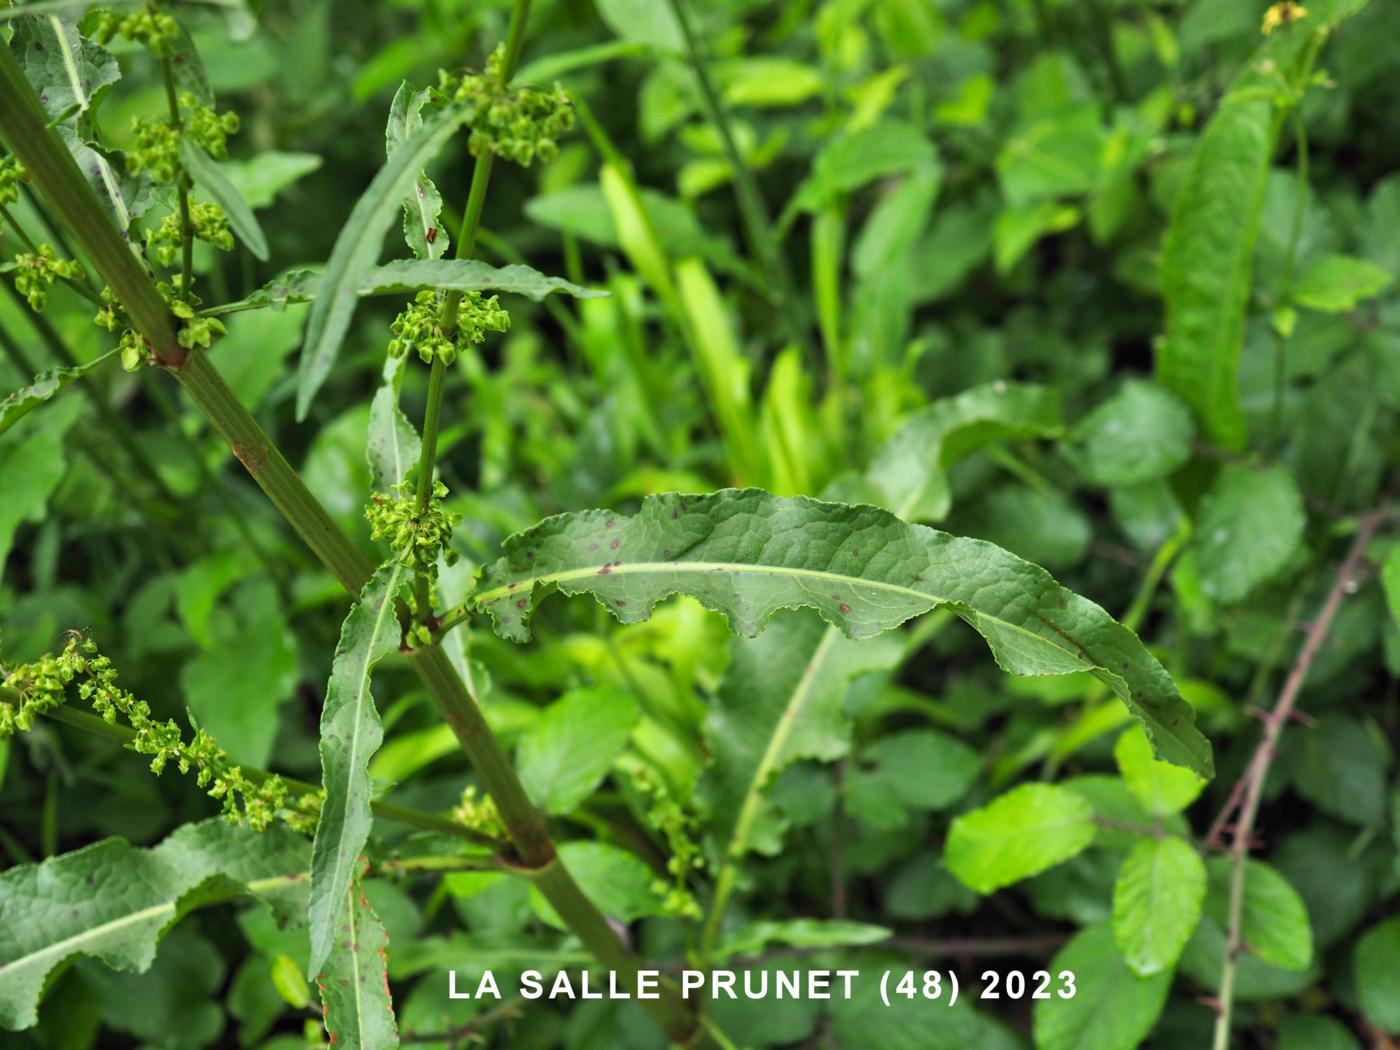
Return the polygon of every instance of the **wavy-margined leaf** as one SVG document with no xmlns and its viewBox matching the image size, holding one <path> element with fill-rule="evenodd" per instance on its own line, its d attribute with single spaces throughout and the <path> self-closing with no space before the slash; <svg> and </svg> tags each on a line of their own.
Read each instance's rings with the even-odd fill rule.
<svg viewBox="0 0 1400 1050">
<path fill-rule="evenodd" d="M 1157 358 L 1157 374 L 1162 384 L 1182 397 L 1194 409 L 1212 438 L 1224 448 L 1239 449 L 1245 442 L 1245 423 L 1237 381 L 1252 274 L 1252 262 L 1268 176 L 1285 108 L 1282 79 L 1292 75 L 1301 53 L 1320 35 L 1324 36 L 1340 21 L 1365 6 L 1366 0 L 1328 0 L 1310 7 L 1308 18 L 1288 32 L 1272 34 L 1247 63 L 1198 141 L 1176 200 L 1163 252 L 1161 284 L 1167 307 L 1165 339 Z"/>
<path fill-rule="evenodd" d="M 399 399 L 405 358 L 386 357 L 383 380 L 371 403 L 367 452 L 367 459 L 374 491 L 388 492 L 404 480 L 417 462 L 421 448 L 421 440 L 414 426 L 399 406 Z"/>
<path fill-rule="evenodd" d="M 514 264 L 499 267 L 477 260 L 440 259 L 436 260 L 401 260 L 374 267 L 360 278 L 355 294 L 360 297 L 404 293 L 426 288 L 462 291 L 487 291 L 521 294 L 537 302 L 553 292 L 580 298 L 604 298 L 611 293 L 587 288 L 561 278 L 546 276 L 528 265 Z M 322 285 L 322 276 L 313 270 L 297 269 L 279 276 L 245 299 L 207 309 L 202 313 L 212 316 L 264 308 L 280 309 L 292 305 L 317 302 Z"/>
<path fill-rule="evenodd" d="M 403 199 L 404 220 L 403 227 L 406 242 L 418 259 L 439 259 L 446 251 L 450 240 L 440 221 L 443 202 L 440 192 L 425 172 L 420 171 L 410 190 Z M 417 91 L 405 80 L 395 94 L 386 125 L 386 156 L 392 157 L 395 151 L 422 126 L 422 111 L 432 95 L 430 88 Z"/>
<path fill-rule="evenodd" d="M 324 1010 L 324 1024 L 333 1046 L 361 1050 L 391 1050 L 400 1044 L 388 981 L 387 954 L 388 937 L 384 926 L 357 881 L 342 896 L 343 905 L 334 931 L 335 941 L 316 983 Z"/>
<path fill-rule="evenodd" d="M 261 834 L 219 819 L 183 826 L 154 848 L 140 849 L 117 837 L 32 865 L 14 866 L 0 875 L 0 1026 L 17 1030 L 33 1025 L 46 977 L 72 955 L 92 955 L 117 970 L 145 972 L 154 960 L 160 938 L 173 923 L 194 907 L 248 893 L 266 900 L 286 919 L 302 913 L 310 854 L 304 838 L 276 824 Z"/>
<path fill-rule="evenodd" d="M 32 410 L 48 400 L 75 380 L 102 364 L 117 352 L 113 350 L 85 364 L 70 368 L 58 368 L 41 373 L 30 384 L 15 391 L 0 401 L 0 434 L 4 434 L 12 426 Z"/>
<path fill-rule="evenodd" d="M 21 20 L 16 29 L 15 49 L 30 83 L 49 117 L 58 118 L 82 114 L 91 106 L 95 93 L 120 79 L 121 73 L 117 60 L 103 47 L 80 34 L 73 16 L 50 15 Z"/>
<path fill-rule="evenodd" d="M 180 157 L 182 163 L 194 181 L 225 214 L 233 231 L 258 260 L 267 260 L 269 253 L 266 238 L 257 219 L 238 191 L 204 150 L 189 139 L 181 137 L 179 144 Z"/>
<path fill-rule="evenodd" d="M 298 375 L 296 418 L 304 419 L 312 400 L 334 365 L 360 293 L 363 279 L 376 263 L 388 225 L 428 159 L 434 155 L 471 113 L 465 107 L 449 107 L 429 117 L 389 158 L 355 206 L 337 238 L 320 283 L 321 292 L 310 314 Z"/>
<path fill-rule="evenodd" d="M 1119 695 L 1144 725 L 1160 757 L 1210 776 L 1210 746 L 1195 728 L 1194 715 L 1165 670 L 1131 632 L 1090 601 L 1062 587 L 1042 569 L 990 544 L 908 524 L 879 508 L 779 497 L 752 488 L 697 496 L 666 494 L 647 497 L 633 517 L 597 510 L 556 516 L 506 540 L 503 557 L 485 571 L 471 602 L 491 614 L 498 634 L 516 641 L 529 640 L 529 619 L 537 603 L 554 587 L 568 594 L 591 593 L 625 624 L 644 620 L 658 601 L 673 593 L 686 593 L 725 615 L 739 634 L 755 635 L 778 608 L 811 607 L 850 638 L 870 637 L 944 604 L 985 637 L 1001 667 L 1014 674 L 1039 675 L 1090 671 Z"/>
<path fill-rule="evenodd" d="M 371 790 L 368 763 L 382 741 L 383 729 L 371 692 L 371 673 L 376 663 L 400 644 L 400 627 L 396 613 L 396 600 L 408 573 L 402 562 L 394 561 L 381 566 L 366 584 L 344 623 L 335 653 L 320 725 L 322 780 L 326 793 L 313 846 L 310 903 L 311 953 L 308 976 L 314 976 L 325 966 L 337 940 L 336 930 L 360 855 L 372 827 Z"/>
</svg>

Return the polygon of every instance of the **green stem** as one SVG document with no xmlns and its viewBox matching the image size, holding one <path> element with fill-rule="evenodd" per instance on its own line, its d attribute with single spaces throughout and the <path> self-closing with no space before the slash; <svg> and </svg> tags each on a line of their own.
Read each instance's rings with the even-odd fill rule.
<svg viewBox="0 0 1400 1050">
<path fill-rule="evenodd" d="M 230 389 L 203 352 L 183 350 L 175 339 L 173 320 L 154 285 L 111 222 L 66 148 L 47 127 L 37 100 L 8 48 L 0 48 L 0 133 L 121 302 L 141 334 L 226 441 L 260 487 L 325 566 L 355 596 L 373 572 L 370 563 L 338 527 Z M 605 966 L 634 974 L 637 963 L 599 911 L 558 860 L 541 812 L 534 807 L 478 708 L 441 648 L 433 646 L 413 652 L 409 658 L 504 818 L 520 863 L 566 924 Z M 697 1040 L 698 1021 L 693 1010 L 677 994 L 643 1002 L 676 1042 Z"/>
<path fill-rule="evenodd" d="M 181 222 L 183 298 L 190 300 L 192 296 L 193 280 L 193 230 L 190 211 L 188 179 L 182 169 L 177 179 L 178 201 Z M 172 125 L 177 135 L 182 134 L 183 125 L 178 102 L 172 58 L 168 53 L 162 60 L 162 69 L 165 91 Z"/>
<path fill-rule="evenodd" d="M 750 239 L 770 280 L 789 339 L 813 359 L 807 336 L 807 328 L 795 291 L 792 276 L 775 238 L 767 208 L 752 170 L 744 159 L 733 134 L 731 123 L 713 83 L 683 0 L 667 0 L 683 33 L 689 61 L 696 74 L 702 107 L 708 120 L 719 135 L 733 174 L 736 196 Z"/>
</svg>

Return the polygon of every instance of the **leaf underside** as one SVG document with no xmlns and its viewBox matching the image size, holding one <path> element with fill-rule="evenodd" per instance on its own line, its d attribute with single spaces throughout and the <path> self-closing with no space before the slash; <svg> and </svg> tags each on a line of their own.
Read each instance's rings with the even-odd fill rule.
<svg viewBox="0 0 1400 1050">
<path fill-rule="evenodd" d="M 1161 664 L 1147 652 L 1136 635 L 1090 601 L 1060 586 L 1046 571 L 985 541 L 963 538 L 905 522 L 882 509 L 733 489 L 702 496 L 666 494 L 647 497 L 633 517 L 597 510 L 556 516 L 505 541 L 503 557 L 486 569 L 470 602 L 491 616 L 498 634 L 514 641 L 530 639 L 529 620 L 539 601 L 554 587 L 567 594 L 590 593 L 624 623 L 644 621 L 661 598 L 680 592 L 725 615 L 734 631 L 753 636 L 779 608 L 810 607 L 851 638 L 869 637 L 944 604 L 982 634 L 1002 669 L 1021 676 L 1091 672 L 1117 693 L 1142 723 L 1159 757 L 1211 776 L 1211 747 L 1194 725 L 1194 714 Z"/>
</svg>

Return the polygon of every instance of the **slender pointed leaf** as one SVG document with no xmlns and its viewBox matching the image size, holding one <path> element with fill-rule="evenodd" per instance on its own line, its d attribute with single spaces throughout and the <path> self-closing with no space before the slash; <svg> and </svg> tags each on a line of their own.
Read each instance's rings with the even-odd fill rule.
<svg viewBox="0 0 1400 1050">
<path fill-rule="evenodd" d="M 181 161 L 193 179 L 224 212 L 233 231 L 257 259 L 265 261 L 270 256 L 266 238 L 257 219 L 237 190 L 216 164 L 200 147 L 188 139 L 182 137 L 179 144 Z"/>
<path fill-rule="evenodd" d="M 586 288 L 561 278 L 546 276 L 528 265 L 514 264 L 498 267 L 476 260 L 442 259 L 438 260 L 396 260 L 377 267 L 368 273 L 359 285 L 359 295 L 375 295 L 405 293 L 424 288 L 463 291 L 490 291 L 520 294 L 538 302 L 550 293 L 561 293 L 582 299 L 605 298 L 609 293 Z"/>
<path fill-rule="evenodd" d="M 248 893 L 266 900 L 287 919 L 302 912 L 309 859 L 306 839 L 276 824 L 261 834 L 218 818 L 181 827 L 156 847 L 141 850 L 116 837 L 36 864 L 14 867 L 0 875 L 0 1028 L 23 1029 L 35 1024 L 38 1002 L 50 971 L 75 955 L 95 956 L 114 969 L 141 974 L 152 966 L 161 936 L 190 908 Z"/>
<path fill-rule="evenodd" d="M 363 278 L 375 266 L 388 225 L 428 159 L 434 155 L 467 117 L 469 110 L 454 106 L 434 114 L 394 152 L 356 204 L 337 239 L 321 281 L 322 292 L 311 311 L 299 369 L 296 412 L 297 420 L 304 419 L 312 400 L 333 367 L 356 304 Z"/>
<path fill-rule="evenodd" d="M 0 435 L 4 433 L 23 417 L 39 405 L 47 401 L 75 380 L 103 363 L 114 354 L 115 350 L 80 366 L 69 368 L 58 368 L 41 373 L 32 383 L 15 391 L 0 402 Z"/>
<path fill-rule="evenodd" d="M 418 259 L 439 259 L 446 252 L 450 239 L 440 220 L 443 202 L 440 192 L 425 172 L 420 172 L 409 192 L 403 199 L 405 241 Z M 422 126 L 422 111 L 431 96 L 429 88 L 416 92 L 406 80 L 400 86 L 393 100 L 386 126 L 386 155 L 391 158 L 395 151 Z"/>
<path fill-rule="evenodd" d="M 491 614 L 498 634 L 520 642 L 530 638 L 529 619 L 537 603 L 554 587 L 568 594 L 591 593 L 623 623 L 641 622 L 664 596 L 683 592 L 724 614 L 737 632 L 752 636 L 781 608 L 809 606 L 852 639 L 874 635 L 945 603 L 984 636 L 1002 668 L 1017 675 L 1043 675 L 1090 671 L 1113 690 L 1141 720 L 1160 757 L 1210 776 L 1210 746 L 1194 726 L 1194 715 L 1165 670 L 1132 632 L 1088 600 L 1061 587 L 1042 569 L 990 544 L 908 524 L 878 508 L 778 497 L 751 488 L 697 496 L 667 494 L 648 497 L 632 517 L 596 510 L 557 516 L 505 541 L 503 557 L 485 571 L 472 603 Z"/>
<path fill-rule="evenodd" d="M 399 645 L 400 627 L 396 614 L 396 599 L 408 572 L 400 561 L 381 566 L 367 583 L 343 625 L 333 661 L 321 723 L 320 748 L 325 796 L 314 842 L 309 912 L 311 921 L 311 953 L 308 976 L 314 976 L 325 966 L 337 940 L 336 929 L 353 876 L 372 824 L 369 762 L 382 740 L 382 727 L 371 692 L 371 674 L 376 662 Z"/>
<path fill-rule="evenodd" d="M 384 369 L 384 379 L 371 404 L 367 456 L 373 488 L 381 492 L 388 492 L 405 479 L 419 458 L 421 443 L 418 433 L 398 404 L 405 358 L 387 357 Z"/>
<path fill-rule="evenodd" d="M 324 1024 L 333 1046 L 358 1050 L 391 1050 L 400 1044 L 387 975 L 387 934 L 384 926 L 365 896 L 358 881 L 346 890 L 331 952 L 316 982 L 324 1010 Z"/>
</svg>

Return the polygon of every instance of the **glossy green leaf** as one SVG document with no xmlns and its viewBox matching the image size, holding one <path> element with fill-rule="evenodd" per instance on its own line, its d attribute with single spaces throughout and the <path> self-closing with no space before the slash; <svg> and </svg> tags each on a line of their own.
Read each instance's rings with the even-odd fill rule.
<svg viewBox="0 0 1400 1050">
<path fill-rule="evenodd" d="M 324 967 L 337 941 L 336 931 L 359 859 L 372 827 L 371 783 L 367 767 L 384 734 L 371 691 L 371 673 L 378 660 L 399 647 L 401 630 L 396 614 L 396 601 L 409 573 L 401 562 L 395 561 L 380 567 L 366 584 L 342 626 L 321 717 L 322 782 L 326 792 L 314 841 L 310 900 L 311 954 L 307 972 L 312 977 Z"/>
<path fill-rule="evenodd" d="M 1107 922 L 1082 930 L 1052 958 L 1048 968 L 1054 975 L 1072 974 L 1076 993 L 1071 999 L 1049 998 L 1034 1002 L 1033 1023 L 1036 1050 L 1134 1050 L 1141 1046 L 1163 1011 L 1171 983 L 1171 973 L 1165 970 L 1149 977 L 1140 977 L 1127 967 L 1116 948 Z"/>
<path fill-rule="evenodd" d="M 1113 932 L 1116 945 L 1130 969 L 1141 977 L 1171 971 L 1199 921 L 1205 897 L 1206 868 L 1198 853 L 1184 840 L 1175 836 L 1141 839 L 1125 858 L 1113 892 Z"/>
<path fill-rule="evenodd" d="M 1127 788 L 1150 815 L 1159 818 L 1180 812 L 1198 797 L 1205 786 L 1205 781 L 1189 770 L 1154 759 L 1150 744 L 1140 727 L 1134 726 L 1121 733 L 1114 747 L 1114 756 Z"/>
<path fill-rule="evenodd" d="M 366 898 L 363 887 L 356 882 L 346 890 L 330 953 L 316 981 L 324 1011 L 324 1025 L 333 1046 L 362 1050 L 392 1050 L 399 1045 L 398 1030 L 388 983 L 387 962 L 388 937 L 383 924 Z"/>
<path fill-rule="evenodd" d="M 811 174 L 798 187 L 787 208 L 788 213 L 816 210 L 841 195 L 858 189 L 879 178 L 937 164 L 937 152 L 922 129 L 897 121 L 887 120 L 836 139 L 825 145 L 814 160 Z"/>
<path fill-rule="evenodd" d="M 15 391 L 0 401 L 0 436 L 31 411 L 48 400 L 75 380 L 103 364 L 118 351 L 113 350 L 85 364 L 71 368 L 57 368 L 38 374 L 32 383 Z"/>
<path fill-rule="evenodd" d="M 231 229 L 255 257 L 267 261 L 269 251 L 265 235 L 251 209 L 219 167 L 198 145 L 186 138 L 180 138 L 180 160 L 193 180 L 226 215 Z"/>
<path fill-rule="evenodd" d="M 437 259 L 443 257 L 451 239 L 441 225 L 442 197 L 436 186 L 425 172 L 420 172 L 403 201 L 404 216 L 403 227 L 406 242 L 417 259 Z M 422 110 L 433 94 L 430 89 L 416 90 L 406 81 L 401 84 L 392 101 L 386 128 L 386 153 L 389 158 L 423 125 Z"/>
<path fill-rule="evenodd" d="M 498 634 L 517 641 L 529 640 L 529 616 L 551 588 L 570 594 L 591 593 L 623 623 L 640 622 L 667 594 L 686 593 L 725 615 L 739 634 L 755 635 L 777 609 L 808 606 L 852 638 L 869 637 L 945 603 L 984 636 L 1002 668 L 1015 674 L 1036 675 L 1090 671 L 1119 695 L 1146 727 L 1159 756 L 1210 775 L 1210 747 L 1194 726 L 1194 715 L 1163 668 L 1134 635 L 1091 602 L 1060 587 L 1046 572 L 992 545 L 905 523 L 879 508 L 825 503 L 805 498 L 779 498 L 758 490 L 727 490 L 703 496 L 668 494 L 648 497 L 634 516 L 588 511 L 554 517 L 505 541 L 503 558 L 486 569 L 471 601 L 492 616 Z"/>
<path fill-rule="evenodd" d="M 1171 473 L 1190 457 L 1195 428 L 1189 409 L 1177 396 L 1149 382 L 1129 380 L 1111 397 L 1082 419 L 1073 429 L 1068 450 L 1085 479 L 1101 485 L 1131 485 L 1159 479 Z"/>
<path fill-rule="evenodd" d="M 841 920 L 794 919 L 782 921 L 762 920 L 745 925 L 728 936 L 714 954 L 715 961 L 719 962 L 736 955 L 758 955 L 771 945 L 805 949 L 868 945 L 877 943 L 892 936 L 892 931 L 884 926 Z"/>
<path fill-rule="evenodd" d="M 383 380 L 371 403 L 368 439 L 366 451 L 373 487 L 376 492 L 389 492 L 407 478 L 416 465 L 421 451 L 421 440 L 416 429 L 399 406 L 399 395 L 406 358 L 386 357 Z"/>
<path fill-rule="evenodd" d="M 1299 972 L 1307 970 L 1313 959 L 1313 937 L 1305 904 L 1295 888 L 1274 868 L 1260 861 L 1248 860 L 1245 870 L 1241 938 L 1247 953 L 1284 970 Z M 1223 856 L 1207 862 L 1209 891 L 1205 911 L 1221 929 L 1228 929 L 1229 888 L 1231 876 L 1231 861 Z"/>
<path fill-rule="evenodd" d="M 735 861 L 752 851 L 773 855 L 780 848 L 784 822 L 766 794 L 775 777 L 801 759 L 833 761 L 849 751 L 851 726 L 842 704 L 848 686 L 858 675 L 890 669 L 903 649 L 892 637 L 860 645 L 824 625 L 816 616 L 804 611 L 779 613 L 757 638 L 733 640 L 729 667 L 704 728 L 711 759 L 697 792 L 715 819 L 715 836 L 722 845 L 724 860 Z"/>
<path fill-rule="evenodd" d="M 1301 495 L 1291 474 L 1282 466 L 1259 469 L 1231 463 L 1223 469 L 1202 501 L 1195 539 L 1196 565 L 1202 588 L 1208 598 L 1219 604 L 1231 604 L 1243 600 L 1257 587 L 1281 573 L 1300 546 L 1306 521 Z"/>
<path fill-rule="evenodd" d="M 1355 947 L 1353 969 L 1358 995 L 1363 1013 L 1372 1023 L 1389 1032 L 1400 1032 L 1400 998 L 1395 994 L 1400 985 L 1400 916 L 1394 916 L 1373 926 L 1362 935 Z"/>
<path fill-rule="evenodd" d="M 392 216 L 424 167 L 469 115 L 464 108 L 450 107 L 431 116 L 390 157 L 358 201 L 341 230 L 321 278 L 320 291 L 309 317 L 298 375 L 296 414 L 298 420 L 304 419 L 313 399 L 335 364 L 345 334 L 348 329 L 364 279 L 374 267 Z"/>
<path fill-rule="evenodd" d="M 1284 742 L 1285 753 L 1280 765 L 1287 769 L 1299 794 L 1319 810 L 1347 823 L 1374 828 L 1384 827 L 1387 784 L 1391 757 L 1383 730 L 1360 720 L 1329 712 L 1320 716 L 1315 723 L 1287 735 Z"/>
<path fill-rule="evenodd" d="M 625 746 L 641 715 L 635 699 L 623 690 L 608 686 L 573 690 L 545 710 L 521 739 L 516 760 L 521 781 L 531 799 L 547 813 L 562 814 L 572 811 L 594 791 Z"/>
<path fill-rule="evenodd" d="M 1334 313 L 1354 310 L 1360 302 L 1375 297 L 1393 283 L 1393 275 L 1367 260 L 1335 254 L 1321 257 L 1308 266 L 1299 276 L 1292 290 L 1292 297 L 1297 304 L 1315 310 Z"/>
<path fill-rule="evenodd" d="M 1088 847 L 1096 835 L 1093 806 L 1080 795 L 1059 786 L 1031 782 L 1015 788 L 982 807 L 962 814 L 952 822 L 945 847 L 945 865 L 959 880 L 979 894 L 986 895 L 1071 859 Z"/>
<path fill-rule="evenodd" d="M 38 1002 L 50 971 L 76 955 L 94 956 L 112 968 L 140 974 L 151 967 L 162 934 L 192 907 L 247 894 L 266 900 L 285 918 L 301 913 L 309 856 L 305 839 L 276 824 L 260 834 L 219 818 L 181 827 L 157 846 L 142 850 L 114 837 L 37 864 L 15 866 L 0 874 L 0 1026 L 16 1030 L 34 1025 Z"/>
</svg>

